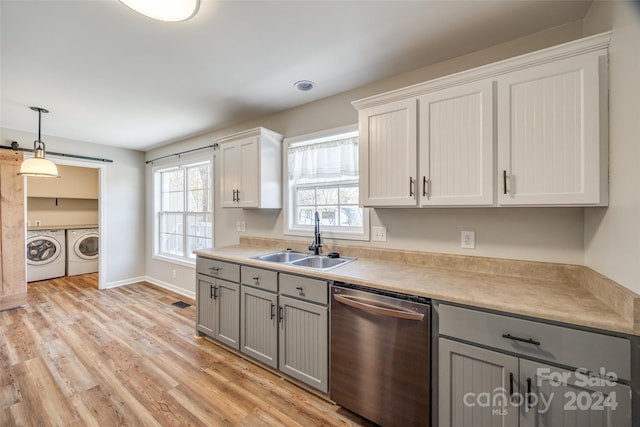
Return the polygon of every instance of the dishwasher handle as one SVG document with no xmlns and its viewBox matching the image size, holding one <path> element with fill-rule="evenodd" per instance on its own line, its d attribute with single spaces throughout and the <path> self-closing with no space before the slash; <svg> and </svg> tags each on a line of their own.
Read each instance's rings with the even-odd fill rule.
<svg viewBox="0 0 640 427">
<path fill-rule="evenodd" d="M 420 321 L 424 319 L 424 314 L 415 312 L 397 307 L 399 308 L 388 308 L 388 306 L 383 306 L 377 305 L 376 301 L 364 298 L 353 296 L 347 296 L 335 294 L 333 296 L 336 301 L 345 305 L 371 313 L 376 314 L 403 319 Z"/>
</svg>

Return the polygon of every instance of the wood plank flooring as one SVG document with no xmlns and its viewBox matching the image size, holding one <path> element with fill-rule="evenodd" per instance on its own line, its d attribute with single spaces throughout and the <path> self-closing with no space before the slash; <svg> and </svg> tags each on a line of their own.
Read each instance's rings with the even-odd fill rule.
<svg viewBox="0 0 640 427">
<path fill-rule="evenodd" d="M 24 308 L 0 312 L 0 426 L 324 426 L 368 426 L 372 424 L 304 390 L 274 374 L 194 335 L 195 306 L 180 309 L 170 304 L 179 300 L 194 304 L 192 300 L 145 283 L 102 291 L 97 289 L 97 273 L 32 283 L 28 287 L 28 303 Z"/>
</svg>

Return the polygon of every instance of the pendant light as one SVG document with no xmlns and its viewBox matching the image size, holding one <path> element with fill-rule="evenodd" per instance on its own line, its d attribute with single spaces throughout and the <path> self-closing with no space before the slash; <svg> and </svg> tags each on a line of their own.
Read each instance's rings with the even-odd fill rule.
<svg viewBox="0 0 640 427">
<path fill-rule="evenodd" d="M 25 159 L 21 165 L 19 175 L 25 176 L 42 177 L 59 177 L 56 165 L 52 161 L 45 159 L 45 145 L 41 138 L 41 117 L 42 113 L 49 113 L 49 111 L 43 108 L 37 107 L 30 107 L 31 110 L 38 112 L 38 139 L 34 143 L 34 157 Z"/>
<path fill-rule="evenodd" d="M 199 0 L 120 0 L 120 2 L 137 12 L 154 19 L 166 22 L 174 22 L 187 20 L 195 15 L 199 8 Z"/>
</svg>

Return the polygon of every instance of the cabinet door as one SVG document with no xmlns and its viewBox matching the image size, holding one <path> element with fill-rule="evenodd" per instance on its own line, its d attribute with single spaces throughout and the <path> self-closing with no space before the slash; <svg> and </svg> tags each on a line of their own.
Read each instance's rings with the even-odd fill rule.
<svg viewBox="0 0 640 427">
<path fill-rule="evenodd" d="M 520 427 L 580 427 L 584 426 L 597 427 L 631 427 L 631 402 L 630 387 L 620 384 L 606 384 L 603 379 L 588 378 L 584 375 L 520 358 L 520 389 L 524 399 L 521 411 Z"/>
<path fill-rule="evenodd" d="M 239 351 L 240 315 L 240 284 L 230 282 L 223 280 L 216 280 L 214 290 L 214 299 L 216 303 L 215 307 L 216 311 L 215 318 L 216 325 L 214 338 Z"/>
<path fill-rule="evenodd" d="M 243 285 L 241 288 L 241 351 L 246 354 L 274 368 L 277 368 L 277 331 L 277 294 L 249 287 Z"/>
<path fill-rule="evenodd" d="M 197 310 L 197 322 L 196 333 L 199 335 L 201 331 L 211 337 L 215 337 L 215 304 L 214 295 L 215 279 L 199 274 L 197 277 L 197 302 L 196 306 Z"/>
<path fill-rule="evenodd" d="M 605 111 L 606 96 L 600 97 L 601 89 L 599 67 L 600 56 L 590 53 L 515 71 L 498 77 L 498 178 L 499 185 L 498 200 L 501 205 L 573 205 L 605 204 L 607 179 L 606 130 L 601 122 L 601 111 Z"/>
<path fill-rule="evenodd" d="M 237 207 L 236 196 L 239 187 L 239 183 L 240 151 L 236 143 L 228 143 L 224 144 L 221 144 L 221 176 L 222 198 L 222 207 Z"/>
<path fill-rule="evenodd" d="M 259 172 L 259 137 L 255 136 L 250 138 L 244 139 L 237 142 L 239 153 L 239 183 L 237 197 L 237 206 L 242 207 L 251 207 L 255 208 L 259 207 Z"/>
<path fill-rule="evenodd" d="M 298 300 L 284 296 L 280 296 L 279 314 L 280 318 L 279 343 L 279 370 L 325 393 L 328 392 L 328 311 L 327 307 Z"/>
<path fill-rule="evenodd" d="M 394 102 L 361 110 L 359 114 L 360 178 L 360 196 L 363 206 L 416 206 L 417 150 L 417 103 L 415 99 Z"/>
<path fill-rule="evenodd" d="M 439 427 L 446 427 L 518 427 L 518 407 L 510 404 L 510 396 L 517 392 L 518 370 L 518 358 L 446 339 L 439 338 Z"/>
<path fill-rule="evenodd" d="M 493 181 L 494 172 L 493 161 L 493 88 L 492 81 L 480 81 L 433 92 L 419 98 L 420 157 L 419 170 L 419 192 L 421 206 L 438 205 L 491 205 L 493 201 L 494 186 Z"/>
</svg>

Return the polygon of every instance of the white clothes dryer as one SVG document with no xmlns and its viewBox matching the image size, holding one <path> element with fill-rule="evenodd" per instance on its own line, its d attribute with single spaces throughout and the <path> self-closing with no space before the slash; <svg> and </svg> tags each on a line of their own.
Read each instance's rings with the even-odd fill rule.
<svg viewBox="0 0 640 427">
<path fill-rule="evenodd" d="M 58 230 L 31 230 L 27 231 L 26 251 L 27 265 L 27 282 L 39 281 L 64 276 L 66 267 L 65 250 L 65 229 Z"/>
<path fill-rule="evenodd" d="M 98 272 L 99 266 L 99 235 L 97 227 L 88 229 L 67 229 L 67 267 L 66 274 L 69 276 Z"/>
</svg>

